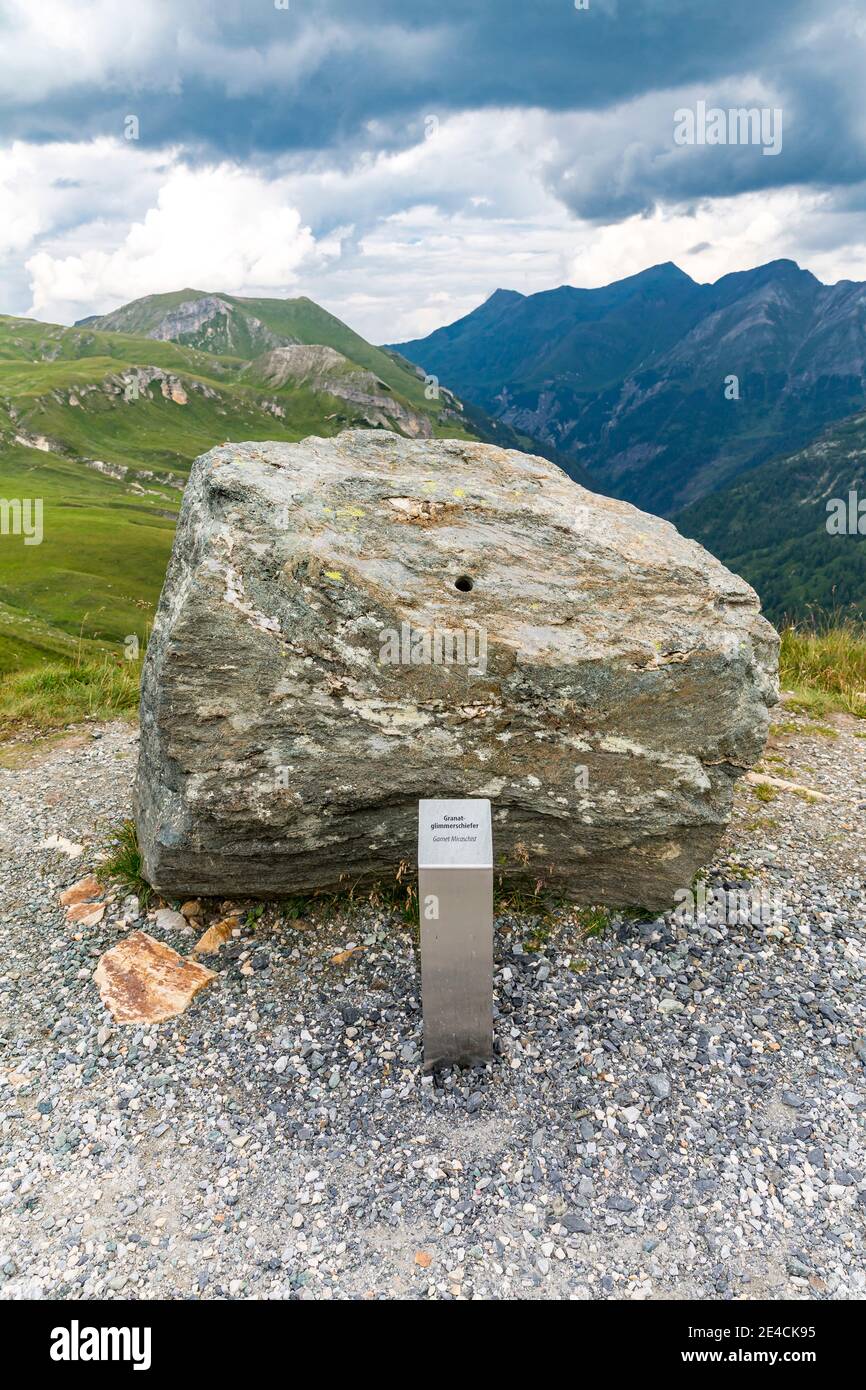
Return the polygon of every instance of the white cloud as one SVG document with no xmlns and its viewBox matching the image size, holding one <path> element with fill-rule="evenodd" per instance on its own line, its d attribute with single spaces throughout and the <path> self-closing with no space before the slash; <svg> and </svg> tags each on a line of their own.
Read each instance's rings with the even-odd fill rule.
<svg viewBox="0 0 866 1390">
<path fill-rule="evenodd" d="M 549 167 L 567 140 L 582 141 L 573 115 L 493 110 L 440 119 L 438 132 L 405 150 L 365 154 L 344 165 L 286 157 L 269 165 L 269 178 L 252 166 L 189 167 L 180 151 L 156 151 L 109 139 L 71 144 L 15 145 L 0 151 L 0 265 L 9 286 L 22 285 L 0 308 L 64 322 L 149 294 L 191 286 L 240 294 L 309 295 L 373 341 L 396 341 L 425 334 L 469 311 L 500 285 L 529 293 L 566 283 L 595 287 L 671 259 L 698 280 L 706 280 L 788 255 L 827 281 L 866 277 L 866 244 L 859 198 L 845 211 L 825 193 L 794 187 L 709 199 L 599 226 L 579 220 L 550 188 Z"/>
<path fill-rule="evenodd" d="M 113 0 L 87 0 L 83 4 L 71 5 L 65 0 L 5 0 L 3 20 L 5 54 L 15 56 L 0 67 L 0 101 L 12 104 L 17 101 L 32 103 L 64 89 L 94 85 L 130 91 L 148 81 L 148 73 L 155 74 L 154 84 L 167 88 L 176 80 L 172 55 L 177 43 L 178 24 L 169 0 L 157 0 L 121 6 Z"/>
<path fill-rule="evenodd" d="M 152 206 L 139 221 L 133 222 L 115 249 L 86 249 L 67 256 L 40 249 L 25 262 L 32 284 L 33 301 L 29 313 L 37 317 L 69 317 L 99 310 L 148 294 L 190 286 L 234 292 L 291 294 L 301 266 L 323 254 L 296 208 L 287 201 L 285 185 L 227 165 L 193 170 L 180 162 L 167 175 Z"/>
<path fill-rule="evenodd" d="M 711 282 L 730 272 L 752 268 L 777 258 L 791 258 L 829 284 L 843 278 L 866 278 L 866 234 L 861 216 L 835 214 L 826 195 L 793 188 L 744 194 L 728 199 L 707 199 L 687 213 L 677 209 L 659 210 L 650 217 L 635 217 L 592 230 L 591 236 L 584 236 L 568 266 L 568 282 L 588 287 L 600 286 L 663 261 L 672 260 L 697 281 Z"/>
<path fill-rule="evenodd" d="M 0 150 L 0 257 L 15 252 L 30 255 L 35 242 L 60 237 L 59 245 L 68 247 L 77 235 L 85 235 L 87 245 L 114 244 L 121 230 L 134 216 L 143 215 L 154 200 L 173 156 L 169 153 L 140 152 L 115 139 L 103 138 L 92 141 L 34 144 L 17 141 Z"/>
</svg>

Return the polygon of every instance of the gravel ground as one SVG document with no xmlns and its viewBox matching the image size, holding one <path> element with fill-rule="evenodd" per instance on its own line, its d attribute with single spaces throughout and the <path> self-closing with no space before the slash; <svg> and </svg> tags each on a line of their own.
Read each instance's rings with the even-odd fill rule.
<svg viewBox="0 0 866 1390">
<path fill-rule="evenodd" d="M 147 1028 L 113 1026 L 90 976 L 101 952 L 138 926 L 187 953 L 196 935 L 158 925 L 118 894 L 96 927 L 66 926 L 58 893 L 94 866 L 107 829 L 128 815 L 137 740 L 122 723 L 65 733 L 61 740 L 0 748 L 0 1295 L 8 1298 L 744 1298 L 847 1299 L 865 1296 L 866 878 L 866 744 L 853 720 L 835 716 L 827 733 L 782 713 L 764 768 L 828 793 L 825 802 L 741 786 L 734 824 L 709 878 L 782 896 L 780 921 L 722 925 L 615 917 L 603 934 L 585 938 L 585 920 L 563 911 L 550 922 L 511 912 L 496 919 L 497 1063 L 489 1069 L 425 1078 L 419 1066 L 420 1013 L 413 933 L 393 912 L 368 905 L 289 922 L 270 906 L 211 960 L 220 977 L 175 1021 Z M 45 842 L 56 835 L 82 848 L 78 857 Z"/>
</svg>

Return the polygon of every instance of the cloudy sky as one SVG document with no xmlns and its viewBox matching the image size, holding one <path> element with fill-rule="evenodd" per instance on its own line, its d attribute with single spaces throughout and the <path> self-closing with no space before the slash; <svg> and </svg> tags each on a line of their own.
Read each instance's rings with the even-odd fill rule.
<svg viewBox="0 0 866 1390">
<path fill-rule="evenodd" d="M 375 342 L 416 337 L 467 312 L 500 285 L 527 293 L 565 283 L 592 287 L 671 259 L 699 281 L 789 255 L 827 282 L 866 277 L 866 0 L 591 0 L 579 10 L 574 0 L 134 0 L 0 0 L 0 311 L 67 323 L 145 294 L 190 286 L 242 294 L 309 295 Z M 781 112 L 782 150 L 768 156 L 759 144 L 677 144 L 675 112 L 752 107 Z"/>
</svg>

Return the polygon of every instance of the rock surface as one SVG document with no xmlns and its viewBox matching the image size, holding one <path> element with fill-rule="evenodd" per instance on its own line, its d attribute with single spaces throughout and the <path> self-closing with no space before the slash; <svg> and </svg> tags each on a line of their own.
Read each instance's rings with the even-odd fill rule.
<svg viewBox="0 0 866 1390">
<path fill-rule="evenodd" d="M 546 460 L 463 440 L 410 441 L 385 432 L 351 431 L 333 439 L 221 446 L 194 463 L 143 673 L 136 813 L 146 875 L 161 892 L 177 896 L 296 893 L 389 875 L 415 857 L 418 798 L 488 796 L 493 801 L 495 857 L 504 873 L 544 878 L 585 902 L 664 906 L 710 856 L 729 814 L 733 782 L 760 756 L 776 691 L 777 639 L 750 588 L 668 523 L 583 489 Z"/>
<path fill-rule="evenodd" d="M 364 408 L 364 418 L 371 427 L 390 430 L 395 423 L 409 436 L 429 437 L 432 433 L 431 421 L 426 415 L 410 410 L 394 399 L 387 384 L 370 371 L 360 368 L 342 353 L 328 346 L 311 344 L 294 344 L 273 349 L 252 363 L 252 375 L 273 387 L 280 388 L 291 382 L 302 384 Z"/>
<path fill-rule="evenodd" d="M 204 966 L 186 959 L 169 946 L 142 931 L 135 931 L 103 954 L 93 974 L 104 1006 L 118 1023 L 159 1023 L 182 1013 L 195 996 L 215 978 L 215 974 Z"/>
</svg>

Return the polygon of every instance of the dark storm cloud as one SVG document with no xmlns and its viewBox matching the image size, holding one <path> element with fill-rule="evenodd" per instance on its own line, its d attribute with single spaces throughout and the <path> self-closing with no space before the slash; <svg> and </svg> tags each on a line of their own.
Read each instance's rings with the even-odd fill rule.
<svg viewBox="0 0 866 1390">
<path fill-rule="evenodd" d="M 45 47 L 46 90 L 33 99 L 29 77 L 16 90 L 13 71 L 7 79 L 13 99 L 2 114 L 2 133 L 40 139 L 75 138 L 117 131 L 130 109 L 142 115 L 142 140 L 207 146 L 209 151 L 237 155 L 326 147 L 360 135 L 369 121 L 392 125 L 427 107 L 440 113 L 496 105 L 540 106 L 552 110 L 601 109 L 657 88 L 711 79 L 764 64 L 807 6 L 790 0 L 730 0 L 710 7 L 687 0 L 590 0 L 590 10 L 576 11 L 571 0 L 436 0 L 436 4 L 409 0 L 290 0 L 286 11 L 270 2 L 178 0 L 156 10 L 163 23 L 137 40 L 131 11 L 128 41 L 114 45 L 101 82 L 80 89 L 74 63 L 59 67 L 48 43 Z M 87 5 L 79 7 L 80 22 L 87 26 Z"/>
<path fill-rule="evenodd" d="M 269 0 L 176 0 L 171 4 L 155 0 L 151 6 L 122 7 L 127 23 L 96 67 L 61 61 L 43 30 L 21 64 L 11 64 L 0 103 L 0 135 L 43 141 L 122 134 L 126 115 L 139 117 L 141 147 L 182 145 L 188 157 L 269 162 L 276 156 L 325 156 L 332 167 L 368 152 L 398 148 L 418 141 L 424 115 L 515 105 L 583 115 L 559 139 L 545 171 L 548 185 L 578 215 L 604 221 L 651 209 L 659 200 L 682 202 L 789 183 L 850 184 L 866 177 L 862 138 L 862 33 L 856 43 L 857 11 L 830 0 L 818 7 L 810 0 L 733 0 L 696 4 L 694 0 L 589 0 L 589 10 L 576 10 L 573 0 L 399 0 L 293 0 L 282 10 Z M 767 158 L 754 148 L 675 149 L 672 139 L 676 94 L 688 89 L 712 105 L 782 105 L 785 143 L 780 158 Z M 78 12 L 82 29 L 104 22 L 105 9 L 81 5 Z M 13 52 L 20 35 L 9 29 Z"/>
<path fill-rule="evenodd" d="M 591 139 L 578 123 L 572 140 L 562 139 L 557 153 L 547 161 L 547 185 L 579 215 L 603 223 L 650 210 L 660 201 L 688 206 L 708 197 L 727 197 L 763 189 L 805 184 L 819 191 L 856 186 L 866 179 L 866 108 L 863 76 L 866 27 L 862 13 L 843 5 L 800 15 L 802 28 L 793 23 L 750 65 L 739 69 L 728 63 L 726 75 L 711 78 L 708 73 L 676 89 L 655 87 L 633 105 L 608 110 L 591 128 Z M 699 144 L 678 146 L 672 136 L 682 109 L 698 110 L 698 103 L 724 114 L 744 108 L 766 113 L 771 127 L 778 130 L 778 152 L 765 152 L 760 144 Z"/>
</svg>

